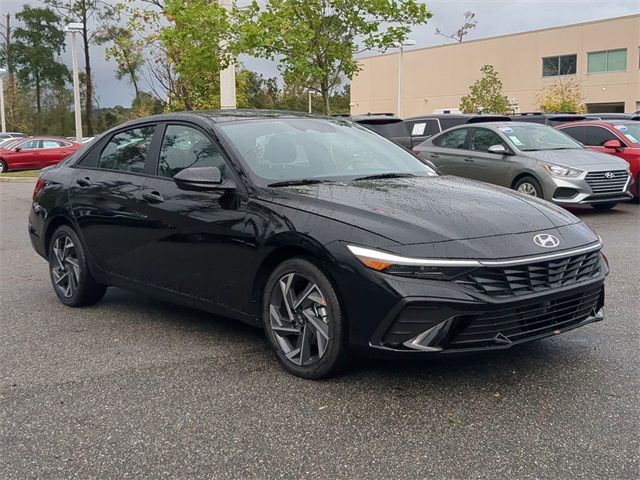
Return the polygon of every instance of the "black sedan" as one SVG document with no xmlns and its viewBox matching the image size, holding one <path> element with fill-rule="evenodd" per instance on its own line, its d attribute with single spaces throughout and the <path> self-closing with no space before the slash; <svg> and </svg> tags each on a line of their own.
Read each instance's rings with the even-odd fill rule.
<svg viewBox="0 0 640 480">
<path fill-rule="evenodd" d="M 406 150 L 349 120 L 279 113 L 238 111 L 189 113 L 154 116 L 117 127 L 59 165 L 44 171 L 36 184 L 28 229 L 34 249 L 49 262 L 53 290 L 64 304 L 78 308 L 101 300 L 108 286 L 121 287 L 263 326 L 281 364 L 290 372 L 309 379 L 330 376 L 346 363 L 347 353 L 356 349 L 380 353 L 437 355 L 505 348 L 522 342 L 556 334 L 603 318 L 604 280 L 608 270 L 598 237 L 575 216 L 551 204 L 502 188 L 449 176 L 440 176 Z"/>
</svg>

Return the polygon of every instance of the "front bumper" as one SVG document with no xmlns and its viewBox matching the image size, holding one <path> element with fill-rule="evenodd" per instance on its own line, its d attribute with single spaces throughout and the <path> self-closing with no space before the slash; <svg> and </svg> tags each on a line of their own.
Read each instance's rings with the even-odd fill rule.
<svg viewBox="0 0 640 480">
<path fill-rule="evenodd" d="M 615 203 L 629 200 L 633 198 L 630 188 L 633 182 L 631 175 L 625 173 L 623 178 L 621 172 L 611 172 L 616 174 L 611 179 L 599 178 L 610 172 L 598 172 L 588 171 L 575 178 L 548 176 L 543 180 L 543 188 L 546 198 L 559 205 L 568 207 L 604 203 Z"/>
<path fill-rule="evenodd" d="M 530 296 L 526 299 L 485 303 L 481 304 L 425 300 L 418 298 L 404 298 L 379 326 L 370 341 L 370 347 L 376 350 L 399 353 L 448 354 L 504 349 L 514 345 L 554 335 L 594 322 L 603 320 L 604 294 L 603 279 L 573 288 L 558 290 Z"/>
</svg>

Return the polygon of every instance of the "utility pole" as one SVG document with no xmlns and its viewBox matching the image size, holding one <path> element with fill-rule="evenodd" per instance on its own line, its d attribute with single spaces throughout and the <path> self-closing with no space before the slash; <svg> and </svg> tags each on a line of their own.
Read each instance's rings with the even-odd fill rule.
<svg viewBox="0 0 640 480">
<path fill-rule="evenodd" d="M 7 73 L 7 69 L 3 68 L 0 68 L 0 122 L 1 132 L 4 133 L 6 132 L 5 106 L 4 99 L 4 91 L 3 76 Z"/>
</svg>

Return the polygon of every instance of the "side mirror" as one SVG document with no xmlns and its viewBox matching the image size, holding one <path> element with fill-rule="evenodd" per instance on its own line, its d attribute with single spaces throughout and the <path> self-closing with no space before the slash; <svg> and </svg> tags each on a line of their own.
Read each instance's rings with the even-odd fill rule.
<svg viewBox="0 0 640 480">
<path fill-rule="evenodd" d="M 622 145 L 620 141 L 616 139 L 612 139 L 605 142 L 603 146 L 606 148 L 610 149 L 614 149 L 615 151 L 619 151 L 622 149 Z"/>
<path fill-rule="evenodd" d="M 223 180 L 219 167 L 191 167 L 183 170 L 176 174 L 173 179 L 176 184 L 180 189 L 201 191 L 212 190 L 232 190 L 236 188 L 235 183 L 231 180 Z"/>
<path fill-rule="evenodd" d="M 489 147 L 487 150 L 488 153 L 503 155 L 509 154 L 505 146 L 500 144 L 496 144 Z"/>
<path fill-rule="evenodd" d="M 21 147 L 17 147 L 13 150 L 16 152 L 20 152 L 22 149 Z"/>
</svg>

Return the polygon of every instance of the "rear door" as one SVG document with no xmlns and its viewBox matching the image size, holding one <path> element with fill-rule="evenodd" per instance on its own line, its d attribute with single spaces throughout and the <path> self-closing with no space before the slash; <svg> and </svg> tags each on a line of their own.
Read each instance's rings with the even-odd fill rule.
<svg viewBox="0 0 640 480">
<path fill-rule="evenodd" d="M 432 146 L 427 153 L 427 160 L 431 161 L 438 169 L 439 173 L 462 176 L 468 178 L 474 178 L 469 168 L 469 161 L 471 154 L 467 146 L 467 135 L 470 129 L 468 128 L 459 128 L 447 131 L 436 137 L 432 141 Z"/>
<path fill-rule="evenodd" d="M 88 251 L 94 263 L 100 270 L 119 277 L 143 281 L 144 264 L 159 261 L 150 257 L 144 249 L 146 244 L 143 225 L 146 220 L 140 208 L 140 194 L 145 176 L 145 169 L 148 159 L 157 147 L 153 140 L 157 125 L 150 124 L 115 132 L 95 145 L 74 168 L 76 171 L 73 186 L 70 190 L 70 200 L 74 216 Z"/>
<path fill-rule="evenodd" d="M 44 139 L 42 142 L 42 148 L 40 152 L 40 158 L 41 166 L 44 167 L 57 164 L 58 163 L 72 152 L 70 148 L 70 144 L 60 140 Z"/>
<path fill-rule="evenodd" d="M 186 123 L 171 123 L 162 127 L 162 137 L 157 164 L 145 179 L 141 196 L 141 209 L 146 220 L 144 226 L 146 240 L 145 255 L 160 260 L 147 263 L 144 270 L 146 282 L 160 288 L 213 302 L 237 310 L 246 302 L 246 290 L 239 285 L 246 272 L 243 266 L 243 258 L 247 258 L 245 234 L 246 197 L 243 192 L 241 184 L 218 143 L 206 132 L 194 125 Z M 224 179 L 234 180 L 239 189 L 232 191 L 196 191 L 179 189 L 173 179 L 174 175 L 189 167 L 218 167 Z"/>
</svg>

